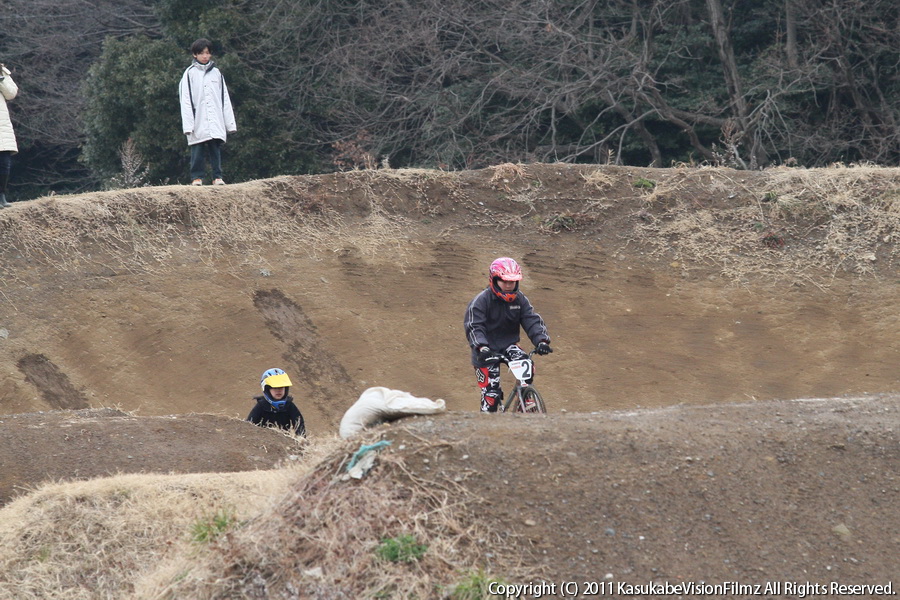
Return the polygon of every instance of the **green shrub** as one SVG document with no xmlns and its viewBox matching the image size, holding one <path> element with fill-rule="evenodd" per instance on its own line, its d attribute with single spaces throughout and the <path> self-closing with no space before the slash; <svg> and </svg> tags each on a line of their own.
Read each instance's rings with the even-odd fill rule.
<svg viewBox="0 0 900 600">
<path fill-rule="evenodd" d="M 413 562 L 422 558 L 427 550 L 427 545 L 417 543 L 415 538 L 411 535 L 398 536 L 400 537 L 382 539 L 381 543 L 376 549 L 376 554 L 383 559 L 392 562 Z"/>
<path fill-rule="evenodd" d="M 482 569 L 465 574 L 463 579 L 453 587 L 449 597 L 452 600 L 481 600 L 491 598 L 499 598 L 504 596 L 489 593 L 491 583 L 503 584 L 503 580 L 488 576 Z"/>
<path fill-rule="evenodd" d="M 209 543 L 228 529 L 236 522 L 235 516 L 223 510 L 199 520 L 192 527 L 192 540 L 197 543 Z"/>
</svg>

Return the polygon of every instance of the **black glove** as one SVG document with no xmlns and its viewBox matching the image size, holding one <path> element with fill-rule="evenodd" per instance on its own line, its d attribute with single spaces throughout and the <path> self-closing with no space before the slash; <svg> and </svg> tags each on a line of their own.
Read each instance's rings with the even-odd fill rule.
<svg viewBox="0 0 900 600">
<path fill-rule="evenodd" d="M 538 343 L 535 351 L 540 355 L 546 355 L 552 353 L 553 351 L 548 342 L 544 341 Z"/>
<path fill-rule="evenodd" d="M 495 363 L 500 360 L 500 356 L 492 351 L 488 346 L 481 346 L 478 350 L 478 358 L 480 362 L 485 363 Z"/>
</svg>

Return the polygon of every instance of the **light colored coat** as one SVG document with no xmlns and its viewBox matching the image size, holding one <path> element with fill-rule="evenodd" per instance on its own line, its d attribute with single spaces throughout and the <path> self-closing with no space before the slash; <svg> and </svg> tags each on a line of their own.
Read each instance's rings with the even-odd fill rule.
<svg viewBox="0 0 900 600">
<path fill-rule="evenodd" d="M 0 151 L 10 151 L 14 153 L 18 152 L 17 144 L 7 105 L 7 101 L 14 99 L 19 89 L 11 77 L 10 72 L 5 66 L 2 70 L 3 79 L 0 83 Z"/>
<path fill-rule="evenodd" d="M 222 74 L 212 61 L 204 65 L 196 61 L 185 72 L 179 84 L 179 94 L 183 131 L 188 140 L 188 145 L 193 145 L 215 139 L 226 141 L 227 133 L 233 133 L 237 130 L 235 118 L 227 88 Z"/>
</svg>

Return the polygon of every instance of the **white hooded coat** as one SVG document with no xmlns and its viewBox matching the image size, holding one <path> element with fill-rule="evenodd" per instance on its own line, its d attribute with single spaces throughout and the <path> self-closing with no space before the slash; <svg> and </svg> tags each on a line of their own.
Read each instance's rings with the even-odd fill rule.
<svg viewBox="0 0 900 600">
<path fill-rule="evenodd" d="M 183 131 L 187 137 L 189 146 L 215 139 L 226 141 L 227 133 L 233 133 L 237 130 L 235 118 L 228 91 L 221 73 L 212 60 L 204 65 L 195 60 L 185 72 L 179 84 L 179 92 Z"/>
<path fill-rule="evenodd" d="M 10 151 L 14 153 L 18 152 L 17 144 L 7 105 L 7 101 L 14 99 L 18 91 L 18 87 L 12 79 L 9 70 L 3 66 L 2 71 L 3 79 L 0 83 L 0 151 Z"/>
</svg>

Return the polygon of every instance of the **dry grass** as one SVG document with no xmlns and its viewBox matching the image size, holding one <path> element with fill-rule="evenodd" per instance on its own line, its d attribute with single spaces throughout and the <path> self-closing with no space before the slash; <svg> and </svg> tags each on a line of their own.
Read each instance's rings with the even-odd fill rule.
<svg viewBox="0 0 900 600">
<path fill-rule="evenodd" d="M 347 244 L 355 245 L 365 254 L 380 254 L 385 245 L 395 245 L 403 219 L 383 211 L 376 195 L 372 195 L 368 217 L 349 223 L 338 206 L 333 206 L 323 196 L 310 193 L 310 180 L 294 177 L 283 178 L 217 188 L 160 187 L 46 198 L 20 205 L 0 218 L 0 253 L 61 271 L 75 271 L 82 268 L 105 267 L 114 271 L 142 271 L 167 269 L 175 256 L 186 254 L 196 255 L 203 259 L 240 257 L 242 264 L 264 264 L 262 254 L 276 246 L 287 255 L 302 253 L 314 257 L 319 253 L 338 251 Z"/>
<path fill-rule="evenodd" d="M 155 597 L 160 579 L 170 582 L 204 551 L 194 540 L 195 529 L 208 523 L 215 515 L 225 515 L 238 526 L 264 513 L 321 459 L 343 443 L 336 437 L 317 439 L 306 447 L 304 462 L 273 470 L 220 474 L 214 473 L 181 475 L 133 474 L 82 481 L 47 484 L 0 509 L 0 547 L 5 548 L 0 560 L 0 599 L 111 599 Z"/>
<path fill-rule="evenodd" d="M 727 279 L 740 282 L 755 278 L 826 283 L 837 272 L 873 275 L 894 268 L 900 237 L 900 170 L 862 165 L 814 169 L 778 168 L 752 172 L 715 167 L 652 169 L 598 167 L 592 170 L 581 165 L 521 165 L 505 163 L 472 175 L 415 169 L 362 170 L 326 176 L 284 177 L 217 188 L 163 187 L 46 198 L 0 213 L 0 251 L 3 255 L 66 271 L 103 268 L 103 272 L 162 270 L 178 264 L 185 256 L 232 261 L 235 273 L 245 265 L 267 268 L 273 246 L 288 254 L 320 255 L 350 249 L 374 260 L 406 265 L 413 214 L 424 221 L 466 207 L 468 225 L 496 229 L 536 229 L 545 234 L 598 231 L 599 235 L 616 208 L 632 212 L 631 222 L 614 233 L 624 247 L 636 243 L 653 255 L 684 265 L 684 269 L 715 267 Z M 14 278 L 15 267 L 0 265 L 4 277 Z"/>
<path fill-rule="evenodd" d="M 373 469 L 359 481 L 344 476 L 347 460 L 363 441 L 354 440 L 292 485 L 288 492 L 256 518 L 207 549 L 200 555 L 195 567 L 143 597 L 151 598 L 439 598 L 448 596 L 454 582 L 473 570 L 480 553 L 473 548 L 491 539 L 491 533 L 480 529 L 467 518 L 470 507 L 458 503 L 464 490 L 451 481 L 425 481 L 411 474 L 395 454 L 381 452 Z M 377 548 L 387 539 L 396 539 L 406 536 L 427 547 L 420 560 L 392 562 L 378 555 Z"/>
<path fill-rule="evenodd" d="M 684 263 L 714 264 L 728 280 L 742 281 L 751 277 L 795 281 L 825 281 L 839 271 L 871 276 L 881 269 L 893 269 L 900 239 L 900 169 L 858 166 L 826 169 L 773 169 L 758 173 L 709 168 L 680 170 L 670 177 L 662 178 L 652 190 L 645 190 L 642 210 L 636 231 L 638 240 L 654 248 L 657 255 L 672 257 Z"/>
<path fill-rule="evenodd" d="M 615 177 L 607 170 L 598 169 L 588 174 L 582 174 L 581 176 L 587 185 L 602 191 L 610 188 L 617 182 L 617 178 Z"/>
<path fill-rule="evenodd" d="M 471 504 L 480 500 L 466 495 L 460 485 L 448 480 L 425 480 L 411 473 L 394 453 L 380 452 L 374 468 L 359 481 L 345 476 L 347 461 L 364 440 L 346 441 L 333 437 L 315 440 L 307 448 L 303 463 L 274 470 L 226 474 L 163 475 L 128 475 L 84 481 L 48 484 L 0 509 L 0 597 L 4 600 L 232 598 L 448 598 L 454 586 L 472 572 L 484 548 L 499 546 L 498 538 L 471 521 Z M 420 560 L 392 562 L 378 555 L 377 549 L 385 540 L 410 536 L 426 548 Z M 207 540 L 198 540 L 197 531 L 211 532 Z"/>
<path fill-rule="evenodd" d="M 504 163 L 490 168 L 492 174 L 489 183 L 491 187 L 503 189 L 509 193 L 512 183 L 517 181 L 529 179 L 526 169 L 523 166 L 511 163 Z"/>
<path fill-rule="evenodd" d="M 271 495 L 284 488 L 290 480 L 290 471 L 286 469 L 232 474 L 158 475 L 129 475 L 79 482 L 51 484 L 13 502 L 0 510 L 0 544 L 4 549 L 0 562 L 0 599 L 33 599 L 122 598 L 129 596 L 137 579 L 152 570 L 159 561 L 189 549 L 191 524 L 217 511 L 226 511 L 238 519 L 246 519 L 265 505 Z"/>
</svg>

